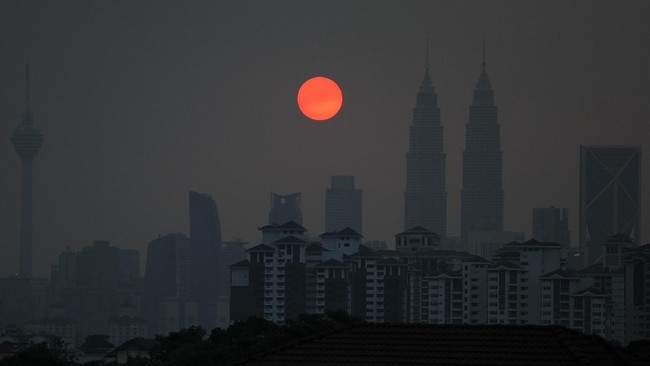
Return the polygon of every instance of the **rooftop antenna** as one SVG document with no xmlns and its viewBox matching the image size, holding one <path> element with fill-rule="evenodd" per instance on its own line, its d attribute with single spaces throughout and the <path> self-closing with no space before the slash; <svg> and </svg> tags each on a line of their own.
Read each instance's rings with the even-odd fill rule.
<svg viewBox="0 0 650 366">
<path fill-rule="evenodd" d="M 486 49 L 486 42 L 485 37 L 484 35 L 483 46 L 483 56 L 482 65 L 483 69 L 485 69 L 486 63 L 485 59 Z"/>
<path fill-rule="evenodd" d="M 428 70 L 430 69 L 429 62 L 429 39 L 427 36 L 426 43 L 426 62 L 425 69 Z"/>
<path fill-rule="evenodd" d="M 26 90 L 25 94 L 26 106 L 25 115 L 28 116 L 31 114 L 30 107 L 30 75 L 29 62 L 29 58 L 27 58 L 26 63 L 25 73 L 26 83 Z"/>
</svg>

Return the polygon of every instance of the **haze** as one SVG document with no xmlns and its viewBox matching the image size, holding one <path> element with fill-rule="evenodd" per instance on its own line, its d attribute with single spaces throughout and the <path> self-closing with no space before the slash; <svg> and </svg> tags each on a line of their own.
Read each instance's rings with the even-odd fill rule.
<svg viewBox="0 0 650 366">
<path fill-rule="evenodd" d="M 89 246 L 93 239 L 106 239 L 118 247 L 138 249 L 144 259 L 146 244 L 160 234 L 189 230 L 187 191 L 208 192 L 217 201 L 224 239 L 237 238 L 258 243 L 257 227 L 266 224 L 270 193 L 303 192 L 304 226 L 315 236 L 324 230 L 324 197 L 331 175 L 352 174 L 363 191 L 364 238 L 391 241 L 403 228 L 406 153 L 415 97 L 424 71 L 426 37 L 430 38 L 430 69 L 441 110 L 447 158 L 448 232 L 458 234 L 462 156 L 472 90 L 480 72 L 483 37 L 487 38 L 487 67 L 495 92 L 504 155 L 505 229 L 530 232 L 532 207 L 569 207 L 573 246 L 577 245 L 579 145 L 638 145 L 643 148 L 642 242 L 650 238 L 650 177 L 648 168 L 650 99 L 650 4 L 646 1 L 611 2 L 599 1 L 480 2 L 454 1 L 274 1 L 112 2 L 4 1 L 0 3 L 0 225 L 2 276 L 17 272 L 20 196 L 20 161 L 10 142 L 11 131 L 20 123 L 24 107 L 24 64 L 29 54 L 32 79 L 32 112 L 45 140 L 34 167 L 34 274 L 46 276 L 62 249 Z M 306 119 L 296 107 L 296 92 L 303 81 L 319 74 L 336 80 L 345 95 L 343 108 L 333 120 L 320 124 Z"/>
</svg>

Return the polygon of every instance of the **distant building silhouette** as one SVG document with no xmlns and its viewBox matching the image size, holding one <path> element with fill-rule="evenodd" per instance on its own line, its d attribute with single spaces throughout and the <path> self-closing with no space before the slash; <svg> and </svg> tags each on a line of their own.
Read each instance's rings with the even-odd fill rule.
<svg viewBox="0 0 650 366">
<path fill-rule="evenodd" d="M 522 242 L 525 238 L 525 234 L 522 232 L 494 231 L 473 231 L 468 234 L 466 243 L 464 245 L 464 249 L 470 253 L 490 260 L 496 252 L 505 245 L 514 241 Z"/>
<path fill-rule="evenodd" d="M 154 334 L 162 334 L 165 329 L 162 324 L 161 307 L 163 302 L 173 298 L 182 302 L 187 300 L 189 295 L 190 273 L 190 245 L 189 240 L 184 234 L 176 233 L 160 237 L 148 243 L 144 280 L 144 287 L 142 297 L 142 317 L 148 321 L 150 331 Z"/>
<path fill-rule="evenodd" d="M 128 302 L 120 304 L 117 316 L 113 318 L 109 321 L 109 341 L 113 344 L 117 346 L 121 345 L 127 341 L 136 338 L 145 338 L 148 334 L 148 325 L 146 321 L 137 315 L 138 309 L 134 305 Z"/>
<path fill-rule="evenodd" d="M 588 263 L 594 263 L 603 253 L 603 247 L 608 237 L 617 234 L 623 234 L 633 239 L 638 244 L 640 240 L 641 168 L 641 147 L 581 146 L 580 171 L 580 247 L 587 251 Z"/>
<path fill-rule="evenodd" d="M 331 176 L 331 188 L 326 189 L 326 194 L 325 231 L 329 232 L 340 230 L 347 227 L 351 228 L 358 232 L 362 233 L 362 189 L 355 189 L 354 176 Z"/>
<path fill-rule="evenodd" d="M 500 128 L 497 118 L 497 108 L 494 102 L 494 93 L 485 68 L 486 64 L 484 51 L 482 69 L 473 94 L 473 99 L 470 109 L 469 121 L 466 127 L 466 144 L 463 156 L 463 184 L 461 194 L 461 239 L 463 243 L 467 242 L 469 233 L 473 231 L 503 231 L 504 197 L 502 182 L 502 153 L 500 145 Z"/>
<path fill-rule="evenodd" d="M 301 193 L 299 192 L 286 195 L 281 195 L 271 192 L 270 196 L 271 198 L 271 208 L 269 214 L 268 224 L 282 224 L 291 221 L 293 221 L 301 225 L 303 220 L 301 208 Z"/>
<path fill-rule="evenodd" d="M 190 299 L 198 303 L 200 310 L 199 322 L 207 329 L 216 322 L 216 314 L 211 314 L 209 304 L 217 300 L 219 287 L 220 250 L 222 241 L 219 217 L 215 201 L 208 195 L 190 191 L 189 196 L 190 218 Z"/>
<path fill-rule="evenodd" d="M 534 208 L 533 213 L 532 232 L 533 230 L 532 238 L 540 241 L 549 242 L 554 242 L 562 244 L 567 250 L 570 245 L 570 234 L 568 220 L 568 208 L 563 208 L 549 207 L 547 208 Z"/>
<path fill-rule="evenodd" d="M 233 240 L 222 242 L 221 253 L 220 280 L 219 296 L 228 298 L 230 295 L 230 266 L 245 259 L 247 257 L 246 252 L 246 246 L 250 243 L 237 239 Z"/>
<path fill-rule="evenodd" d="M 422 227 L 417 226 L 395 235 L 395 247 L 397 251 L 406 252 L 413 252 L 425 250 L 440 249 L 441 239 L 439 235 Z"/>
<path fill-rule="evenodd" d="M 33 271 L 32 267 L 33 263 L 33 224 L 32 201 L 32 176 L 33 160 L 38 153 L 43 141 L 43 137 L 39 130 L 34 127 L 33 118 L 30 108 L 29 69 L 29 64 L 26 68 L 26 107 L 21 124 L 12 132 L 11 140 L 17 153 L 20 157 L 22 161 L 22 185 L 21 208 L 20 235 L 20 254 L 18 275 L 29 277 L 33 277 Z"/>
<path fill-rule="evenodd" d="M 409 134 L 409 149 L 407 155 L 407 161 L 404 228 L 409 229 L 416 226 L 421 226 L 438 234 L 445 238 L 447 231 L 447 203 L 446 180 L 446 155 L 443 148 L 443 130 L 440 119 L 440 110 L 437 104 L 437 96 L 429 73 L 428 50 L 427 46 L 427 58 L 424 76 L 418 92 Z"/>
<path fill-rule="evenodd" d="M 52 267 L 52 276 L 51 291 L 54 303 L 60 303 L 67 313 L 77 321 L 80 337 L 90 334 L 107 334 L 109 329 L 109 320 L 117 315 L 120 304 L 135 298 L 133 306 L 140 306 L 139 297 L 141 284 L 140 279 L 140 264 L 139 255 L 136 250 L 122 249 L 110 245 L 109 241 L 101 240 L 95 240 L 92 246 L 84 247 L 78 252 L 72 252 L 69 248 L 59 256 L 59 264 Z"/>
</svg>

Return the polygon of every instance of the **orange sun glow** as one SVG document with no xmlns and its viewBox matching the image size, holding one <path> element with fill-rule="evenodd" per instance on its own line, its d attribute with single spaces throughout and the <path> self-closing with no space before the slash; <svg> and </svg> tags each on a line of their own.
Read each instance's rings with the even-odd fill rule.
<svg viewBox="0 0 650 366">
<path fill-rule="evenodd" d="M 331 118 L 338 113 L 342 105 L 343 96 L 340 88 L 334 81 L 328 78 L 319 76 L 310 79 L 303 83 L 298 92 L 297 99 L 298 106 L 303 114 L 312 120 L 323 121 Z"/>
</svg>

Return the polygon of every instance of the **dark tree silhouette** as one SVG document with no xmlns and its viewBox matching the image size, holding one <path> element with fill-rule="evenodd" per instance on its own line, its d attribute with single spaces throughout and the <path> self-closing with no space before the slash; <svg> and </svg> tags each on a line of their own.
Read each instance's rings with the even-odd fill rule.
<svg viewBox="0 0 650 366">
<path fill-rule="evenodd" d="M 61 349 L 49 348 L 43 343 L 30 346 L 18 352 L 11 357 L 0 360 L 0 366 L 73 366 L 78 364 L 71 360 L 71 356 Z"/>
</svg>

